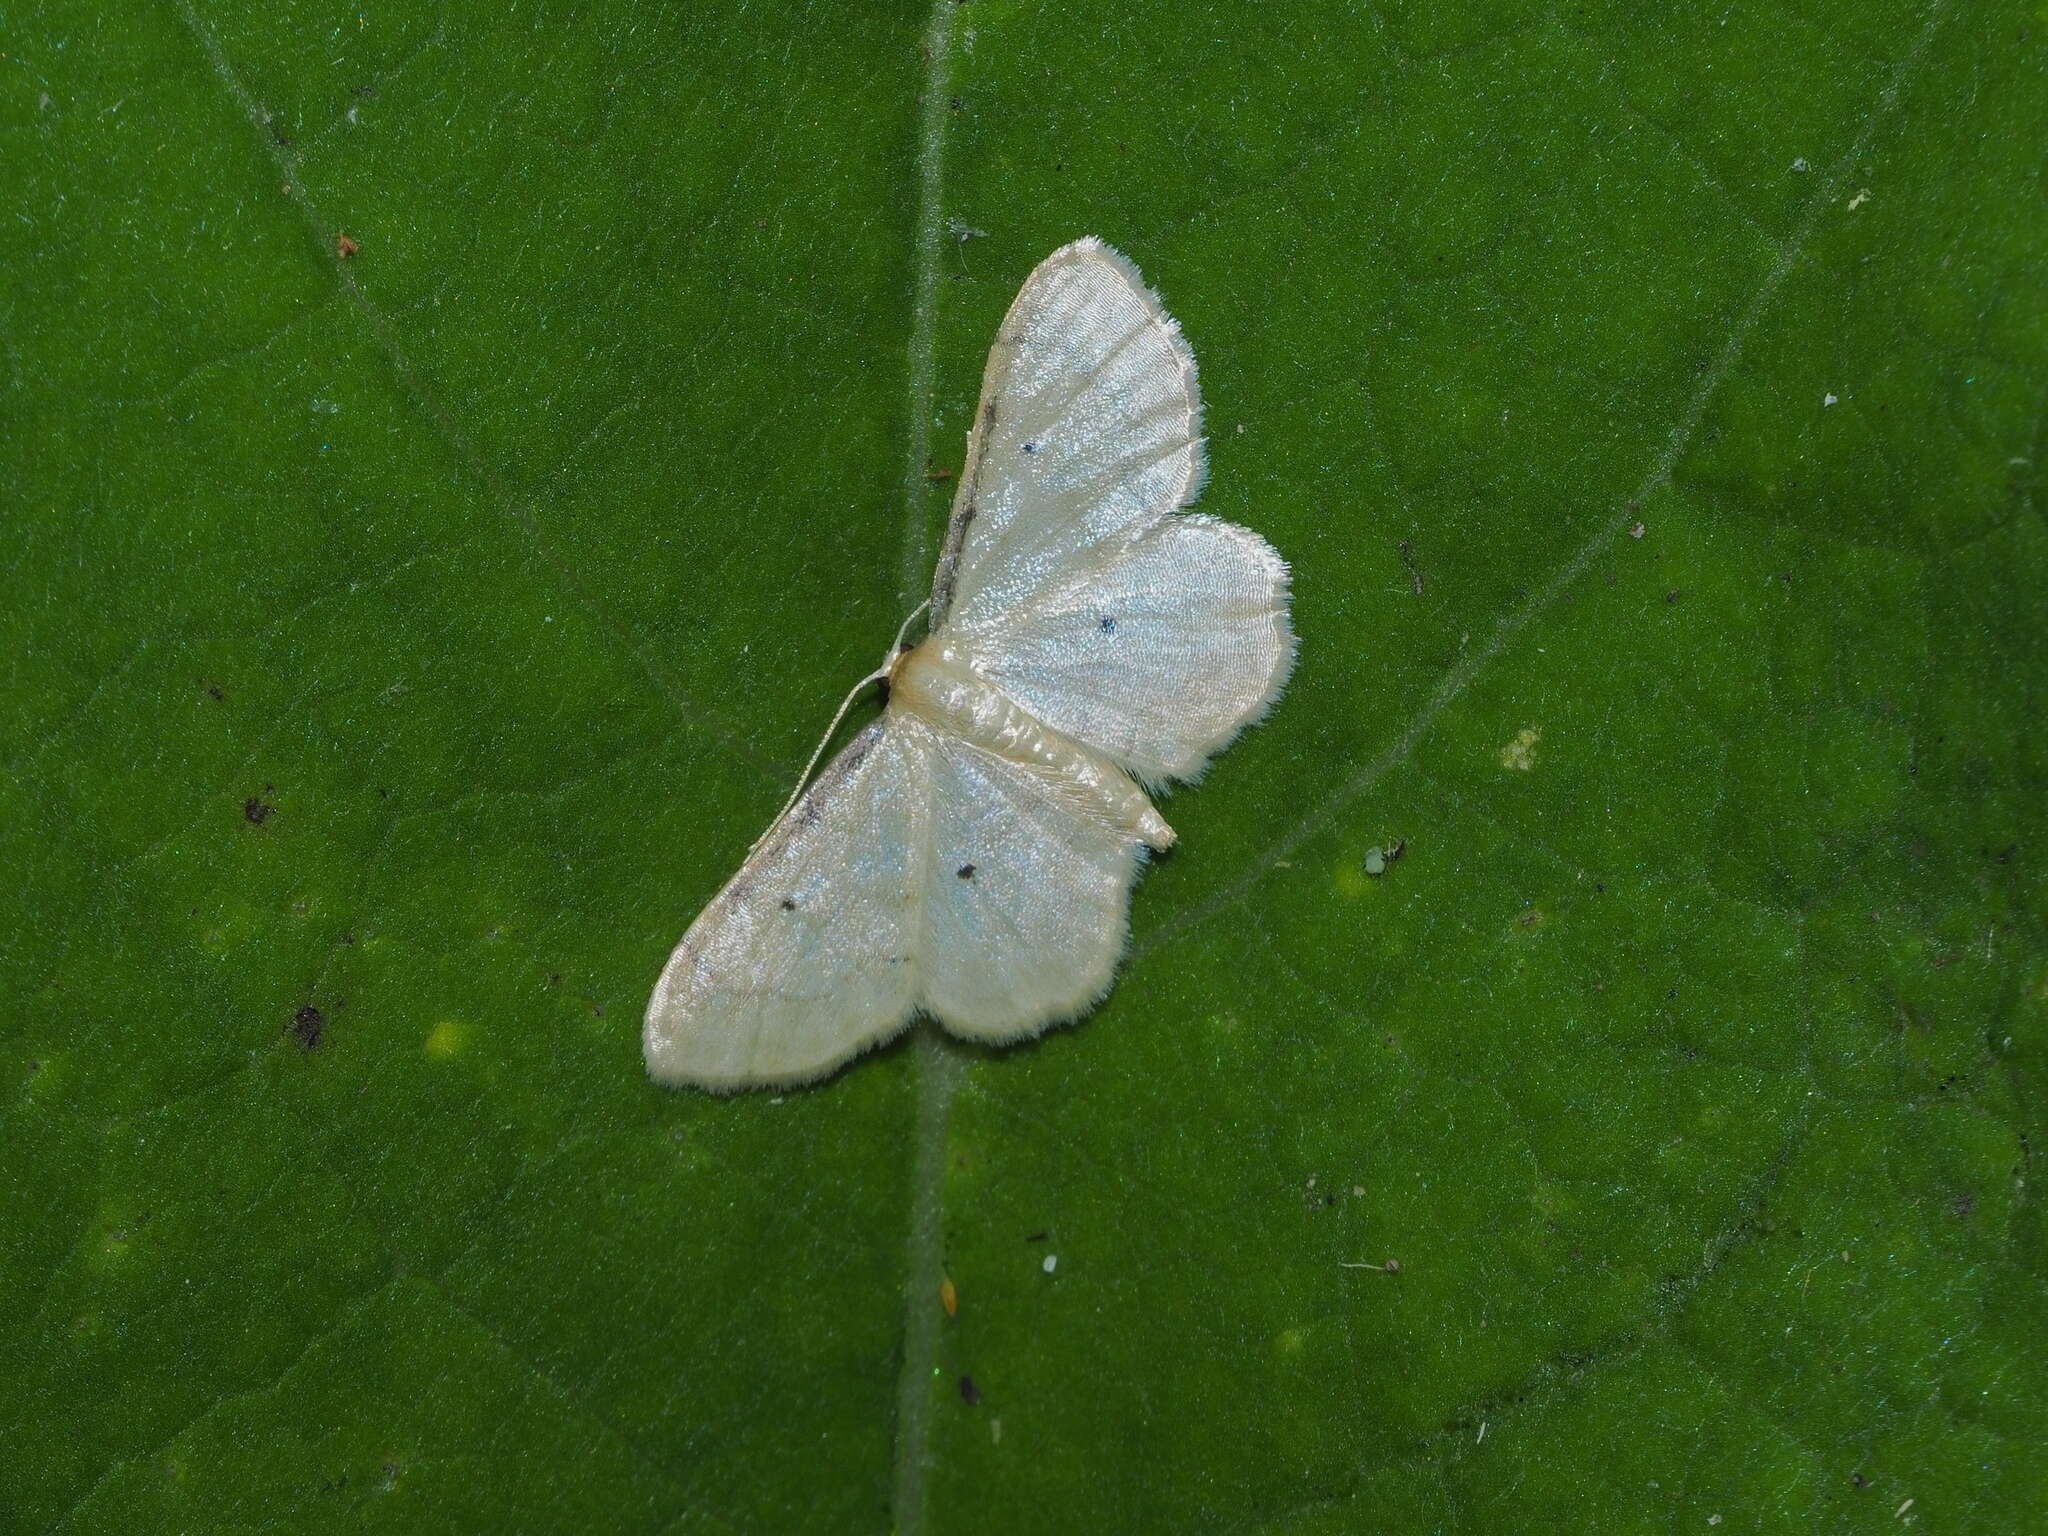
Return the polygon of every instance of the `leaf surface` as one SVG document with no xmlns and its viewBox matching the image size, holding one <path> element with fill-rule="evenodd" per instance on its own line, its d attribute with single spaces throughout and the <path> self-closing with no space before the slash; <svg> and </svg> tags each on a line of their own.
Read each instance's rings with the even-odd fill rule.
<svg viewBox="0 0 2048 1536">
<path fill-rule="evenodd" d="M 0 858 L 16 889 L 0 943 L 0 1522 L 26 1529 L 1390 1530 L 2019 1530 L 2048 1506 L 2044 1219 L 2032 1181 L 2048 1041 L 2043 463 L 2048 375 L 2042 18 L 1965 0 L 1838 7 L 1026 5 L 849 8 L 87 6 L 56 0 L 10 28 L 0 92 L 4 373 Z M 1096 1016 L 1027 1049 L 985 1054 L 918 1037 L 808 1092 L 713 1101 L 646 1083 L 637 1021 L 661 959 L 777 806 L 831 709 L 924 589 L 992 327 L 1033 261 L 1091 231 L 1140 262 L 1202 361 L 1213 467 L 1203 509 L 1259 529 L 1294 562 L 1302 661 L 1279 709 L 1166 808 L 1183 844 L 1140 884 L 1126 971 Z"/>
</svg>

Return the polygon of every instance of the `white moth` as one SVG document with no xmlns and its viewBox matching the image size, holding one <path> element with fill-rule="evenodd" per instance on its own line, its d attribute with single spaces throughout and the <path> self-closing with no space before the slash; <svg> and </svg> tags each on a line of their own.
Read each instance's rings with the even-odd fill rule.
<svg viewBox="0 0 2048 1536">
<path fill-rule="evenodd" d="M 1028 276 L 993 344 L 929 606 L 929 637 L 885 660 L 886 708 L 785 809 L 676 947 L 647 1006 L 643 1050 L 653 1079 L 721 1091 L 812 1081 L 899 1032 L 921 1011 L 965 1039 L 1012 1042 L 1084 1013 L 1106 993 L 1126 941 L 1129 891 L 1146 853 L 1176 840 L 1141 786 L 1188 779 L 1280 693 L 1293 661 L 1285 563 L 1259 535 L 1215 517 L 1174 514 L 1196 496 L 1204 473 L 1195 362 L 1183 338 L 1129 260 L 1092 237 L 1057 250 Z"/>
</svg>

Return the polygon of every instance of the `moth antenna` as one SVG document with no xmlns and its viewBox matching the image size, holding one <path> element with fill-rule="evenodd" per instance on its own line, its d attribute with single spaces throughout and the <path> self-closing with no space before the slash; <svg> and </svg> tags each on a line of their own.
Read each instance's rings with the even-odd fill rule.
<svg viewBox="0 0 2048 1536">
<path fill-rule="evenodd" d="M 820 759 L 846 714 L 863 690 L 871 684 L 886 680 L 894 660 L 903 648 L 905 638 L 912 624 L 929 606 L 928 599 L 910 612 L 900 628 L 881 669 L 861 678 L 847 693 L 800 775 L 794 790 L 765 830 L 749 849 L 750 854 L 773 834 L 801 798 Z"/>
<path fill-rule="evenodd" d="M 869 685 L 885 677 L 886 673 L 876 672 L 864 677 L 849 690 L 804 768 L 791 794 L 764 831 L 749 848 L 750 855 L 772 836 L 799 801 L 810 780 L 812 773 L 843 718 L 861 692 Z"/>
<path fill-rule="evenodd" d="M 905 639 L 913 623 L 931 607 L 931 601 L 928 597 L 909 613 L 901 626 L 884 661 L 879 675 L 886 676 L 898 655 L 906 648 Z"/>
</svg>

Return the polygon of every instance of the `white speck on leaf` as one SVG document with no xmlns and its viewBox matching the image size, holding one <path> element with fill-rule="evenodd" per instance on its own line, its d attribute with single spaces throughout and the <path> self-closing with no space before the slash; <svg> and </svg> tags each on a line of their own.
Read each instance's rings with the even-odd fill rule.
<svg viewBox="0 0 2048 1536">
<path fill-rule="evenodd" d="M 1056 1271 L 1058 1261 L 1057 1255 L 1047 1254 L 1044 1258 L 1041 1265 L 1042 1271 L 1049 1276 Z"/>
<path fill-rule="evenodd" d="M 1530 726 L 1522 729 L 1513 740 L 1501 749 L 1499 759 L 1502 767 L 1512 771 L 1528 772 L 1533 769 L 1535 761 L 1535 748 L 1540 739 L 1540 727 Z"/>
</svg>

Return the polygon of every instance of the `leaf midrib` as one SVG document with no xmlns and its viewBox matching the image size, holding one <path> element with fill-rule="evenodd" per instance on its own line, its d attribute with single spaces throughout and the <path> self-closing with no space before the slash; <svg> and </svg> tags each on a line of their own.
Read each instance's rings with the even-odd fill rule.
<svg viewBox="0 0 2048 1536">
<path fill-rule="evenodd" d="M 917 1102 L 903 1278 L 903 1349 L 897 1392 L 891 1497 L 894 1530 L 909 1536 L 922 1530 L 932 1402 L 930 1383 L 939 1348 L 938 1288 L 943 1261 L 942 1200 L 945 1147 L 951 1106 L 966 1067 L 929 1025 L 918 1025 L 913 1042 Z M 922 38 L 926 62 L 917 143 L 918 206 L 914 237 L 912 320 L 908 351 L 906 455 L 903 470 L 904 527 L 899 575 L 899 605 L 908 612 L 928 578 L 930 564 L 927 507 L 933 394 L 944 156 L 955 0 L 934 0 Z"/>
</svg>

